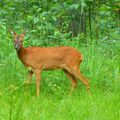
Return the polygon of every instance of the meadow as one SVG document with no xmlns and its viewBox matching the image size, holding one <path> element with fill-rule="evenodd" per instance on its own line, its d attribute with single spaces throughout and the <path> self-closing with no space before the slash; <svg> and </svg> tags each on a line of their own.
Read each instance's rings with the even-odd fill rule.
<svg viewBox="0 0 120 120">
<path fill-rule="evenodd" d="M 76 89 L 72 95 L 68 95 L 68 91 L 70 87 L 70 82 L 61 70 L 47 71 L 42 71 L 42 81 L 40 91 L 40 96 L 36 98 L 35 76 L 33 76 L 32 82 L 29 86 L 23 85 L 23 83 L 27 76 L 27 70 L 22 64 L 18 58 L 15 50 L 13 46 L 13 39 L 10 35 L 9 37 L 0 37 L 0 120 L 120 120 L 120 41 L 104 41 L 97 42 L 93 40 L 93 41 L 86 44 L 82 43 L 78 43 L 78 39 L 73 41 L 65 42 L 65 45 L 75 47 L 84 54 L 84 60 L 81 65 L 80 69 L 85 76 L 89 79 L 91 88 L 90 87 L 91 95 L 88 94 L 83 84 L 78 80 L 78 85 Z"/>
</svg>

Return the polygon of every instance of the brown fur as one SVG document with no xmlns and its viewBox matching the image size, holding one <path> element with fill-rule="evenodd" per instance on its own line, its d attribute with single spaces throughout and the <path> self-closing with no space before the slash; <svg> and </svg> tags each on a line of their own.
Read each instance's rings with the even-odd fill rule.
<svg viewBox="0 0 120 120">
<path fill-rule="evenodd" d="M 22 42 L 24 38 L 24 34 L 18 35 L 15 33 L 13 33 L 14 39 L 14 45 L 16 46 L 17 54 L 19 58 L 25 66 L 26 67 L 29 69 L 30 69 L 29 74 L 29 82 L 34 72 L 36 76 L 36 93 L 38 97 L 39 95 L 39 91 L 41 75 L 40 74 L 42 70 L 56 69 L 60 69 L 64 70 L 64 72 L 71 81 L 72 85 L 70 92 L 71 93 L 75 87 L 76 87 L 77 83 L 76 79 L 78 79 L 82 81 L 85 85 L 87 89 L 89 88 L 89 84 L 87 79 L 80 73 L 79 68 L 80 65 L 83 59 L 83 55 L 78 51 L 75 49 L 71 47 L 46 47 L 48 48 L 40 47 L 30 47 L 24 48 L 22 44 L 21 45 L 21 40 Z"/>
</svg>

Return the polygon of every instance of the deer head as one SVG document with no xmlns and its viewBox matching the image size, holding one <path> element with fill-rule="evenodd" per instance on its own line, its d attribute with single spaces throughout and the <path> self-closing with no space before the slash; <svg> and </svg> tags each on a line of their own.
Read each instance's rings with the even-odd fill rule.
<svg viewBox="0 0 120 120">
<path fill-rule="evenodd" d="M 24 34 L 17 34 L 16 32 L 12 32 L 12 34 L 14 38 L 14 46 L 17 52 L 18 51 L 19 51 L 23 45 Z"/>
</svg>

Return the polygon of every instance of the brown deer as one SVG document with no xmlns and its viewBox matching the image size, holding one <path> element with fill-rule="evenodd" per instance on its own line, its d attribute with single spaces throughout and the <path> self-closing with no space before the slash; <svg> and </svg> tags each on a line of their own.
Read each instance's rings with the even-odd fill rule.
<svg viewBox="0 0 120 120">
<path fill-rule="evenodd" d="M 14 39 L 14 46 L 16 50 L 17 54 L 19 58 L 26 68 L 28 68 L 29 72 L 27 83 L 31 82 L 32 75 L 35 74 L 36 78 L 36 93 L 38 97 L 39 95 L 39 90 L 41 78 L 41 71 L 44 70 L 58 69 L 62 69 L 67 76 L 70 80 L 72 84 L 70 91 L 70 93 L 73 91 L 77 84 L 77 80 L 75 79 L 81 80 L 81 81 L 86 87 L 88 91 L 89 87 L 89 83 L 87 79 L 83 76 L 79 70 L 79 67 L 83 59 L 83 55 L 78 51 L 75 49 L 71 47 L 45 47 L 47 48 L 41 47 L 29 47 L 25 48 L 23 45 L 24 34 L 17 34 L 14 32 L 12 32 Z"/>
</svg>

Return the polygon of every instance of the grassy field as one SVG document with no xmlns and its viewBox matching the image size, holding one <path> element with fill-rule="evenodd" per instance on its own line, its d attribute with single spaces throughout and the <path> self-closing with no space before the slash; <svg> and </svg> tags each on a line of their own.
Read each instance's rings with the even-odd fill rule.
<svg viewBox="0 0 120 120">
<path fill-rule="evenodd" d="M 103 42 L 95 44 L 95 42 L 90 43 L 86 45 L 82 44 L 79 46 L 77 42 L 73 42 L 66 44 L 74 47 L 78 49 L 82 52 L 84 56 L 84 60 L 80 68 L 83 74 L 89 78 L 91 86 L 91 91 L 92 95 L 90 96 L 87 92 L 83 84 L 79 83 L 75 91 L 72 95 L 68 96 L 68 91 L 70 87 L 70 81 L 66 77 L 63 72 L 59 70 L 53 71 L 43 71 L 42 76 L 41 90 L 40 97 L 36 98 L 35 83 L 35 77 L 33 77 L 32 84 L 28 86 L 22 84 L 25 79 L 27 75 L 27 71 L 17 57 L 16 53 L 13 47 L 11 40 L 6 38 L 2 39 L 1 37 L 0 42 L 0 120 L 120 120 L 120 42 Z"/>
</svg>

